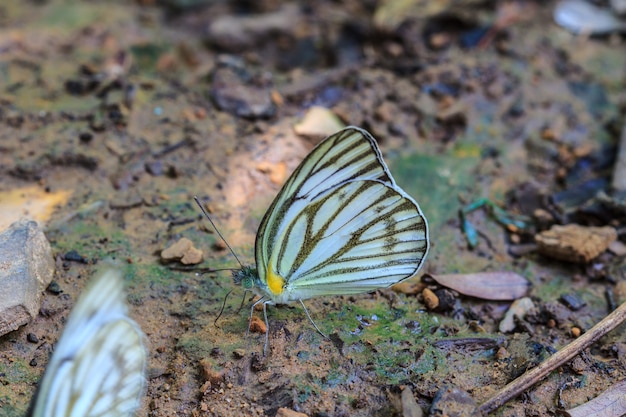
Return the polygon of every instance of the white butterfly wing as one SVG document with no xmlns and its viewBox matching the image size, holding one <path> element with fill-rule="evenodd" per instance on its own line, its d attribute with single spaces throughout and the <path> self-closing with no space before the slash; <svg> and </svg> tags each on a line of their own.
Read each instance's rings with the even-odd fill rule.
<svg viewBox="0 0 626 417">
<path fill-rule="evenodd" d="M 330 189 L 343 182 L 352 180 L 363 179 L 377 180 L 394 185 L 393 179 L 385 164 L 381 163 L 382 157 L 374 140 L 368 132 L 356 127 L 348 127 L 327 138 L 311 151 L 289 178 L 267 211 L 258 229 L 255 247 L 255 258 L 258 271 L 261 276 L 267 271 L 267 263 L 274 248 L 278 244 L 277 239 L 294 217 L 313 200 Z"/>
<path fill-rule="evenodd" d="M 285 294 L 267 294 L 277 302 L 286 302 L 320 295 L 360 293 L 391 285 L 413 275 L 422 264 L 428 249 L 428 233 L 426 220 L 415 201 L 397 186 L 384 162 L 374 139 L 364 130 L 351 126 L 326 139 L 312 151 L 287 181 L 264 217 L 257 235 L 256 248 L 257 270 L 262 283 L 267 283 L 268 271 L 281 277 L 286 281 Z"/>
<path fill-rule="evenodd" d="M 127 308 L 124 301 L 123 283 L 119 272 L 110 270 L 99 276 L 79 299 L 71 313 L 63 333 L 56 346 L 40 385 L 31 414 L 35 417 L 111 417 L 132 416 L 139 405 L 145 382 L 146 351 L 143 343 L 144 337 L 140 329 L 127 315 Z"/>
</svg>

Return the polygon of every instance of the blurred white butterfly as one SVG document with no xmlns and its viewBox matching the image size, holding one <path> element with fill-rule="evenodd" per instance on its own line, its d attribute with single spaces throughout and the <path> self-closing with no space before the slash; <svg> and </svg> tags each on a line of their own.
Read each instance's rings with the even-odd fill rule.
<svg viewBox="0 0 626 417">
<path fill-rule="evenodd" d="M 256 236 L 255 249 L 256 267 L 243 267 L 233 273 L 234 282 L 262 296 L 255 304 L 263 303 L 265 320 L 267 321 L 266 304 L 283 304 L 299 300 L 311 320 L 302 300 L 318 296 L 357 294 L 391 286 L 414 275 L 423 264 L 429 245 L 427 221 L 415 200 L 397 185 L 384 161 L 375 139 L 365 130 L 355 127 L 347 127 L 327 138 L 315 147 L 285 183 L 263 218 Z"/>
<path fill-rule="evenodd" d="M 109 270 L 96 278 L 74 306 L 61 337 L 56 346 L 27 415 L 33 417 L 110 417 L 133 416 L 140 403 L 145 384 L 144 373 L 147 355 L 144 345 L 144 336 L 137 324 L 128 317 L 120 271 Z"/>
</svg>

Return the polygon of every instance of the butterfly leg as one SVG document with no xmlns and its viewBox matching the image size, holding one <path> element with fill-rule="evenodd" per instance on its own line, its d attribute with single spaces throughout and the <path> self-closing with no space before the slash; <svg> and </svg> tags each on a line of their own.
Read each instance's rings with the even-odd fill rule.
<svg viewBox="0 0 626 417">
<path fill-rule="evenodd" d="M 301 299 L 299 301 L 301 304 L 308 318 L 320 335 L 322 335 L 324 338 L 329 339 L 329 337 L 321 331 L 314 321 L 312 319 L 306 307 Z"/>
<path fill-rule="evenodd" d="M 245 303 L 246 297 L 249 292 L 248 290 L 244 290 L 244 292 L 241 303 L 237 311 L 237 313 L 239 313 L 243 307 L 244 303 Z"/>
<path fill-rule="evenodd" d="M 266 300 L 262 297 L 260 299 L 253 303 L 250 310 L 249 325 L 246 333 L 246 337 L 249 335 L 250 329 L 252 322 L 252 320 L 254 309 L 257 305 L 263 302 L 264 304 L 264 314 L 265 312 L 265 304 Z M 266 319 L 266 325 L 267 323 L 267 317 Z"/>
<path fill-rule="evenodd" d="M 265 357 L 267 351 L 269 340 L 269 325 L 267 317 L 267 304 L 271 302 L 268 300 L 264 302 L 263 303 L 263 308 L 264 318 L 266 326 L 265 342 L 264 346 L 264 350 L 263 352 Z"/>
</svg>

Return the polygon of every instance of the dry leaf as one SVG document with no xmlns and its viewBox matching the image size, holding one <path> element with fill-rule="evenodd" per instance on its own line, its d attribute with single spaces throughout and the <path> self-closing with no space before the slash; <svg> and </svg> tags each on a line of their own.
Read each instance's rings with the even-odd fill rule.
<svg viewBox="0 0 626 417">
<path fill-rule="evenodd" d="M 300 123 L 299 123 L 294 126 L 294 131 L 299 135 L 307 137 L 320 139 L 328 136 L 336 132 L 344 127 L 343 123 L 339 119 L 331 110 L 320 106 L 312 106 L 307 112 Z"/>
<path fill-rule="evenodd" d="M 439 284 L 454 290 L 462 294 L 488 300 L 514 300 L 525 296 L 528 291 L 530 284 L 525 278 L 516 273 L 503 271 L 504 272 L 488 272 L 469 274 L 428 275 Z"/>
<path fill-rule="evenodd" d="M 619 417 L 626 414 L 626 380 L 622 380 L 612 386 L 597 397 L 575 408 L 565 411 L 566 415 L 570 417 Z"/>
<path fill-rule="evenodd" d="M 599 227 L 592 227 L 573 224 L 569 224 L 564 226 L 555 225 L 535 236 L 535 239 L 538 245 L 538 251 L 544 255 L 557 259 L 569 262 L 580 263 L 586 263 L 598 256 L 608 248 L 611 243 L 617 239 L 617 232 L 615 228 L 609 226 Z"/>
<path fill-rule="evenodd" d="M 529 297 L 525 297 L 517 300 L 513 302 L 500 323 L 499 328 L 500 332 L 505 333 L 512 332 L 515 328 L 515 317 L 522 319 L 526 316 L 527 312 L 535 307 L 533 302 Z"/>
<path fill-rule="evenodd" d="M 186 238 L 182 238 L 161 252 L 161 257 L 163 261 L 168 262 L 174 260 L 179 260 L 182 264 L 189 265 L 193 265 L 202 262 L 203 257 L 203 253 L 200 249 L 195 248 L 192 241 Z"/>
</svg>

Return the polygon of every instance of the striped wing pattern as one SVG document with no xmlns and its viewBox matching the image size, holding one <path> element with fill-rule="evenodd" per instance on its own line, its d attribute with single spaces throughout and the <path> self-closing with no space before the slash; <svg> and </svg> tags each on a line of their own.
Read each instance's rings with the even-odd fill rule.
<svg viewBox="0 0 626 417">
<path fill-rule="evenodd" d="M 110 417 L 133 416 L 140 403 L 145 383 L 144 374 L 146 363 L 146 353 L 143 334 L 137 325 L 127 315 L 127 308 L 124 301 L 123 282 L 119 272 L 110 269 L 97 278 L 80 298 L 71 313 L 66 326 L 47 367 L 29 415 L 35 417 Z"/>
<path fill-rule="evenodd" d="M 422 264 L 428 249 L 428 233 L 426 220 L 415 201 L 396 185 L 383 159 L 375 141 L 367 131 L 353 127 L 349 127 L 327 138 L 312 151 L 287 181 L 267 212 L 260 226 L 256 243 L 256 258 L 259 277 L 262 283 L 266 284 L 268 269 L 281 276 L 286 282 L 285 293 L 280 296 L 267 294 L 273 301 L 282 303 L 322 295 L 362 293 L 389 286 L 413 275 Z"/>
</svg>

